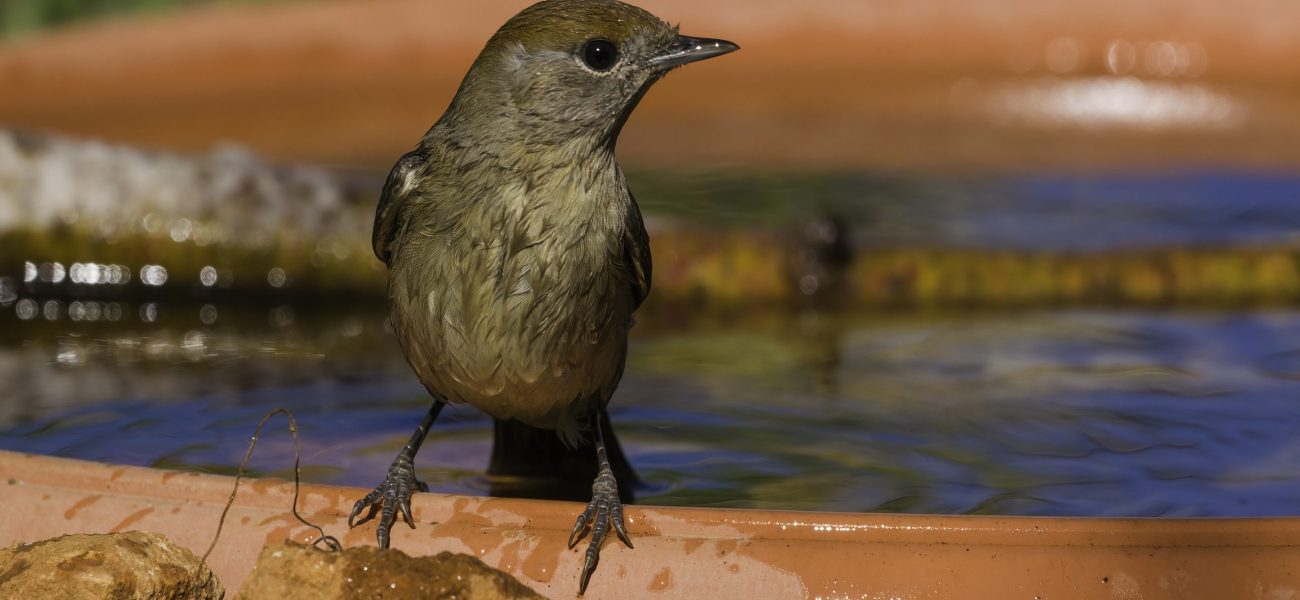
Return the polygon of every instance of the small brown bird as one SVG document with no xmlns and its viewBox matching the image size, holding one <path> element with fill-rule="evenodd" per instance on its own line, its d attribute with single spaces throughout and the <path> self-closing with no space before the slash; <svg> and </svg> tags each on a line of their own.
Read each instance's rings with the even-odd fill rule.
<svg viewBox="0 0 1300 600">
<path fill-rule="evenodd" d="M 435 401 L 377 488 L 355 504 L 349 523 L 369 508 L 361 523 L 379 514 L 378 544 L 386 548 L 397 511 L 414 528 L 409 506 L 411 492 L 428 488 L 414 477 L 413 458 L 445 402 L 469 403 L 499 420 L 555 431 L 568 445 L 594 444 L 597 470 L 590 503 L 577 519 L 569 540 L 570 547 L 591 531 L 579 588 L 584 593 L 610 528 L 629 546 L 616 479 L 606 451 L 605 408 L 622 376 L 632 315 L 651 289 L 651 257 L 642 218 L 614 156 L 616 140 L 627 118 L 651 85 L 675 67 L 738 50 L 728 41 L 687 37 L 643 9 L 612 0 L 544 0 L 521 11 L 498 30 L 473 64 L 446 113 L 390 172 L 378 206 L 373 236 L 375 254 L 389 266 L 392 324 L 408 361 Z"/>
</svg>

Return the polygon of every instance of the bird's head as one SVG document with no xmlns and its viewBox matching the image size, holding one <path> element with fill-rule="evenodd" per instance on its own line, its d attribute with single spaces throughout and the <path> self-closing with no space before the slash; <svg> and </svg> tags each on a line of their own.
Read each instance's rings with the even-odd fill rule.
<svg viewBox="0 0 1300 600">
<path fill-rule="evenodd" d="M 509 20 L 491 38 L 466 77 L 447 115 L 457 120 L 476 121 L 475 127 L 491 126 L 483 118 L 520 134 L 553 139 L 584 139 L 612 145 L 628 115 L 651 84 L 675 67 L 738 50 L 738 46 L 728 41 L 681 36 L 678 31 L 645 10 L 614 0 L 544 0 L 525 9 Z"/>
</svg>

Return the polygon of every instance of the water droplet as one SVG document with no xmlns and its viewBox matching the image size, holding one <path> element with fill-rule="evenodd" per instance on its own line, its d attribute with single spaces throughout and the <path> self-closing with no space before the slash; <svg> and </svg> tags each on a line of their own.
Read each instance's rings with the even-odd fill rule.
<svg viewBox="0 0 1300 600">
<path fill-rule="evenodd" d="M 131 270 L 124 265 L 115 265 L 118 276 L 116 283 L 124 285 L 130 281 L 131 277 Z"/>
<path fill-rule="evenodd" d="M 158 317 L 158 307 L 156 303 L 144 303 L 139 310 L 139 316 L 140 320 L 146 323 L 155 323 Z"/>
<path fill-rule="evenodd" d="M 108 281 L 107 273 L 107 269 L 95 263 L 74 263 L 69 270 L 69 276 L 72 282 L 87 285 L 97 285 Z"/>
<path fill-rule="evenodd" d="M 172 240 L 176 242 L 183 242 L 189 239 L 193 230 L 191 222 L 185 218 L 181 218 L 172 222 L 169 230 L 169 234 Z"/>
<path fill-rule="evenodd" d="M 205 353 L 206 347 L 206 342 L 204 334 L 198 331 L 189 331 L 184 336 L 181 347 L 190 361 L 198 361 L 202 359 Z"/>
<path fill-rule="evenodd" d="M 1050 70 L 1054 72 L 1064 74 L 1072 72 L 1077 69 L 1081 61 L 1082 49 L 1077 41 L 1068 37 L 1060 37 L 1052 40 L 1047 46 L 1045 54 L 1045 63 Z"/>
<path fill-rule="evenodd" d="M 272 309 L 268 315 L 268 320 L 271 325 L 277 328 L 287 327 L 293 323 L 295 318 L 292 307 L 285 305 Z"/>
<path fill-rule="evenodd" d="M 157 233 L 161 227 L 161 220 L 155 213 L 147 213 L 141 220 L 142 227 L 149 233 Z"/>
<path fill-rule="evenodd" d="M 146 265 L 140 269 L 140 278 L 146 285 L 153 286 L 162 286 L 167 280 L 168 275 L 165 268 L 159 265 Z"/>
<path fill-rule="evenodd" d="M 38 269 L 39 278 L 43 281 L 49 283 L 60 283 L 66 278 L 66 269 L 61 263 L 57 262 L 51 263 L 42 263 Z"/>
<path fill-rule="evenodd" d="M 7 305 L 17 300 L 17 282 L 11 277 L 0 277 L 0 305 Z"/>
<path fill-rule="evenodd" d="M 1108 69 L 1112 74 L 1119 75 L 1129 74 L 1136 65 L 1137 60 L 1136 51 L 1133 45 L 1125 40 L 1114 40 L 1108 45 L 1106 53 L 1106 64 Z"/>
<path fill-rule="evenodd" d="M 811 295 L 817 292 L 819 285 L 819 280 L 815 275 L 809 274 L 802 277 L 799 282 L 800 291 L 805 295 Z"/>
<path fill-rule="evenodd" d="M 288 280 L 287 274 L 283 268 L 275 267 L 270 269 L 267 276 L 268 283 L 275 288 L 280 288 L 286 285 Z"/>
<path fill-rule="evenodd" d="M 1144 53 L 1144 68 L 1149 75 L 1160 77 L 1169 77 L 1175 74 L 1178 67 L 1178 53 L 1176 47 L 1170 42 L 1157 42 L 1147 46 Z"/>
<path fill-rule="evenodd" d="M 36 317 L 38 313 L 38 306 L 37 302 L 31 299 L 23 299 L 16 304 L 15 309 L 18 318 L 22 320 L 30 320 Z"/>
<path fill-rule="evenodd" d="M 345 337 L 355 337 L 359 335 L 363 332 L 363 326 L 360 320 L 353 318 L 348 318 L 344 320 L 341 329 L 341 334 Z"/>
</svg>

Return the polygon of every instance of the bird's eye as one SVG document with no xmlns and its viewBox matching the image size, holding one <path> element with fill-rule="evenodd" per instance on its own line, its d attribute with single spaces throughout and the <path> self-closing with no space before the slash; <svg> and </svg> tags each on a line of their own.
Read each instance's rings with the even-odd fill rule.
<svg viewBox="0 0 1300 600">
<path fill-rule="evenodd" d="M 618 61 L 618 50 L 614 43 L 603 39 L 593 39 L 586 43 L 582 52 L 583 59 L 587 66 L 597 71 L 606 71 L 613 67 Z"/>
</svg>

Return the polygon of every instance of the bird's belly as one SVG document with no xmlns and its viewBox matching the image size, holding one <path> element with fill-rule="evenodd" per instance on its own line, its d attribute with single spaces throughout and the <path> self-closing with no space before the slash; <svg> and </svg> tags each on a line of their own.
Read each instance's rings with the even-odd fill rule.
<svg viewBox="0 0 1300 600">
<path fill-rule="evenodd" d="M 552 270 L 549 279 L 522 286 L 513 280 L 444 278 L 433 279 L 414 294 L 406 294 L 414 300 L 408 304 L 399 301 L 401 293 L 394 293 L 394 318 L 408 361 L 431 392 L 452 402 L 468 403 L 499 419 L 516 419 L 536 427 L 571 430 L 587 417 L 593 402 L 607 402 L 622 373 L 632 301 L 613 273 L 602 270 L 567 272 Z"/>
</svg>

